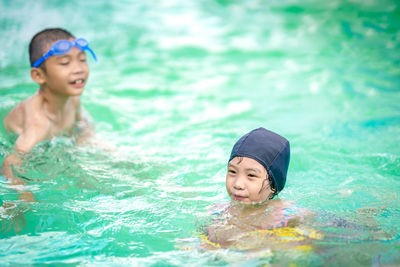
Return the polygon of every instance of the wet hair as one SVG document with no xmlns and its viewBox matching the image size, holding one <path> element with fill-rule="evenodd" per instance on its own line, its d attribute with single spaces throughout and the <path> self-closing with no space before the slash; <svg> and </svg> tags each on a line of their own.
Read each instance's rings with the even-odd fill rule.
<svg viewBox="0 0 400 267">
<path fill-rule="evenodd" d="M 263 184 L 259 192 L 260 194 L 264 187 L 264 183 L 267 179 L 269 181 L 269 185 L 272 192 L 268 197 L 269 200 L 272 200 L 278 193 L 275 186 L 274 182 L 271 175 L 270 176 L 268 172 L 267 171 L 267 176 L 265 180 L 264 179 Z"/>
<path fill-rule="evenodd" d="M 278 190 L 277 192 L 276 187 L 272 178 L 272 175 L 269 174 L 267 170 L 267 174 L 266 179 L 264 179 L 260 190 L 259 193 L 260 194 L 265 187 L 264 188 L 265 181 L 268 181 L 269 183 L 270 188 L 272 192 L 268 197 L 269 200 L 271 200 L 278 194 Z M 238 164 L 240 164 L 242 162 L 243 158 L 242 156 L 237 156 L 238 160 Z"/>
<path fill-rule="evenodd" d="M 29 45 L 29 52 L 30 66 L 35 62 L 47 52 L 45 50 L 47 45 L 50 43 L 61 40 L 67 40 L 71 38 L 75 38 L 71 33 L 66 30 L 59 28 L 49 28 L 41 31 L 34 35 Z M 44 64 L 39 65 L 43 66 Z"/>
</svg>

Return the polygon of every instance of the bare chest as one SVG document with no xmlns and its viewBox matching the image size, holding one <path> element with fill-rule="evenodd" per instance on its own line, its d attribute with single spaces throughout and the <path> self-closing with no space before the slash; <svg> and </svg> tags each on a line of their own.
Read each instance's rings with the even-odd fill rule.
<svg viewBox="0 0 400 267">
<path fill-rule="evenodd" d="M 48 117 L 49 123 L 48 138 L 51 138 L 55 136 L 64 135 L 71 135 L 76 121 L 76 111 L 71 111 L 55 118 L 53 117 Z"/>
</svg>

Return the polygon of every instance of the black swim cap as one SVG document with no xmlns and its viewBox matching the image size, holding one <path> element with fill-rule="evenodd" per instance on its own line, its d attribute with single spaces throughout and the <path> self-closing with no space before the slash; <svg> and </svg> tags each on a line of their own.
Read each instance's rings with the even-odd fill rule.
<svg viewBox="0 0 400 267">
<path fill-rule="evenodd" d="M 228 162 L 237 156 L 248 157 L 254 159 L 264 166 L 268 173 L 272 178 L 275 187 L 278 193 L 283 189 L 286 181 L 287 172 L 290 159 L 290 145 L 288 140 L 277 134 L 264 128 L 259 128 L 253 130 L 242 137 L 237 141 L 233 148 Z"/>
</svg>

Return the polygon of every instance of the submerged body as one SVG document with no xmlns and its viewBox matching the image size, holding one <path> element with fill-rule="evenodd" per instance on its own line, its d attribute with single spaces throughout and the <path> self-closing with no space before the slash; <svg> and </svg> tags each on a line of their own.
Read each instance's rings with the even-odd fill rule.
<svg viewBox="0 0 400 267">
<path fill-rule="evenodd" d="M 254 205 L 244 205 L 240 203 L 233 203 L 226 207 L 220 212 L 215 213 L 218 217 L 212 225 L 207 228 L 206 238 L 203 247 L 210 249 L 219 248 L 226 248 L 244 250 L 270 249 L 275 250 L 284 250 L 306 245 L 310 245 L 311 240 L 321 238 L 322 234 L 312 229 L 307 228 L 304 222 L 308 217 L 312 217 L 312 213 L 304 209 L 296 207 L 291 202 L 275 199 L 266 203 Z"/>
</svg>

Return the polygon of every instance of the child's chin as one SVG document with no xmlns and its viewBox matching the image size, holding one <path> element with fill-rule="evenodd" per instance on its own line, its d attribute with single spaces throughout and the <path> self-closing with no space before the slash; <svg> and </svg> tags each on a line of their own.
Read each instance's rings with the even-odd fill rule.
<svg viewBox="0 0 400 267">
<path fill-rule="evenodd" d="M 79 96 L 83 93 L 84 89 L 83 87 L 81 88 L 75 88 L 69 92 L 70 96 Z"/>
</svg>

